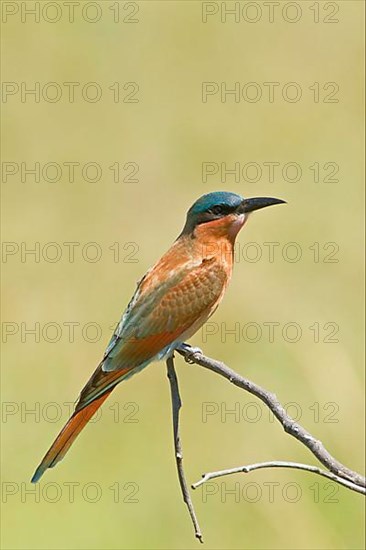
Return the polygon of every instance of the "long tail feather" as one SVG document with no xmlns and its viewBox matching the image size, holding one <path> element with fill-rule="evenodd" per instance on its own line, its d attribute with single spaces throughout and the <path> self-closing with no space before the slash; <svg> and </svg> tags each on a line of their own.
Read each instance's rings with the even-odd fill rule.
<svg viewBox="0 0 366 550">
<path fill-rule="evenodd" d="M 63 458 L 78 435 L 97 410 L 109 395 L 114 388 L 112 387 L 111 389 L 79 411 L 74 413 L 61 431 L 37 468 L 31 480 L 32 483 L 36 483 L 47 469 L 55 466 Z"/>
</svg>

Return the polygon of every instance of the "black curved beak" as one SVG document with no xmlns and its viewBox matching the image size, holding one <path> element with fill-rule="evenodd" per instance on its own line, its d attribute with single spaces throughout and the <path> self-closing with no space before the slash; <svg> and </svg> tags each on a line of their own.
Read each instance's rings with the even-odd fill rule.
<svg viewBox="0 0 366 550">
<path fill-rule="evenodd" d="M 287 202 L 281 199 L 266 197 L 256 197 L 252 198 L 244 199 L 238 209 L 238 213 L 247 213 L 273 205 L 280 204 L 284 204 Z"/>
</svg>

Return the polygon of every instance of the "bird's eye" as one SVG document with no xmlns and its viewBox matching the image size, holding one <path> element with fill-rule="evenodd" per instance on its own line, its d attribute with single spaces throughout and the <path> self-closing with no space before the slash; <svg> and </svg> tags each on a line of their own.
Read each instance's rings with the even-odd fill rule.
<svg viewBox="0 0 366 550">
<path fill-rule="evenodd" d="M 209 212 L 215 215 L 220 215 L 224 213 L 224 209 L 225 210 L 223 205 L 216 205 L 209 209 Z"/>
</svg>

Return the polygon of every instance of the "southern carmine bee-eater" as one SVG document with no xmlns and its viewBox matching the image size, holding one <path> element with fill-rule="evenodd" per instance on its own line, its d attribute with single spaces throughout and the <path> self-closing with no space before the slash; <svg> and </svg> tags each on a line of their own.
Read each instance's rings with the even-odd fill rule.
<svg viewBox="0 0 366 550">
<path fill-rule="evenodd" d="M 54 467 L 64 456 L 80 432 L 117 385 L 153 362 L 167 357 L 195 333 L 215 311 L 222 299 L 232 274 L 234 246 L 236 237 L 251 212 L 269 206 L 286 202 L 275 198 L 244 198 L 231 192 L 213 192 L 200 197 L 188 211 L 184 228 L 172 246 L 141 280 L 107 347 L 102 360 L 81 392 L 73 414 L 57 437 L 33 475 L 32 482 L 37 482 L 48 468 Z"/>
</svg>

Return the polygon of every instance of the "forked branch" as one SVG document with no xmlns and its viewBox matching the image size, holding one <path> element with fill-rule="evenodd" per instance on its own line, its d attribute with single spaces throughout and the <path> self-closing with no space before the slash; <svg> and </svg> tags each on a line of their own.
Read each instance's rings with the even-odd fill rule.
<svg viewBox="0 0 366 550">
<path fill-rule="evenodd" d="M 192 488 L 195 489 L 212 479 L 238 473 L 249 473 L 258 469 L 277 468 L 286 468 L 302 470 L 317 474 L 346 487 L 362 494 L 366 494 L 366 489 L 357 485 L 330 472 L 315 466 L 305 464 L 286 461 L 267 461 L 265 462 L 257 463 L 208 473 L 204 474 L 201 479 L 192 485 Z"/>
<path fill-rule="evenodd" d="M 365 494 L 366 480 L 363 476 L 347 467 L 334 458 L 327 450 L 324 445 L 290 417 L 275 395 L 249 380 L 243 377 L 228 367 L 223 363 L 207 357 L 203 355 L 201 351 L 193 348 L 184 343 L 177 351 L 185 358 L 187 362 L 196 364 L 212 371 L 222 376 L 235 385 L 258 397 L 269 408 L 280 423 L 286 432 L 305 445 L 327 470 L 335 476 L 331 478 L 353 490 Z M 242 471 L 249 467 L 242 466 Z M 211 477 L 218 477 L 214 472 Z M 342 483 L 344 480 L 351 483 Z"/>
<path fill-rule="evenodd" d="M 290 417 L 275 395 L 235 372 L 223 363 L 207 357 L 202 354 L 201 350 L 191 347 L 187 344 L 182 344 L 176 351 L 180 353 L 188 363 L 193 363 L 219 374 L 235 385 L 256 396 L 269 408 L 287 433 L 295 438 L 307 447 L 326 469 L 322 469 L 316 466 L 286 461 L 268 461 L 204 474 L 201 479 L 192 485 L 193 490 L 212 479 L 237 473 L 249 473 L 255 470 L 267 468 L 289 468 L 307 471 L 327 478 L 361 494 L 366 494 L 366 480 L 363 476 L 347 467 L 334 458 L 326 449 L 323 444 Z M 180 485 L 184 501 L 187 505 L 194 528 L 196 537 L 203 543 L 202 536 L 185 477 L 182 460 L 182 450 L 179 429 L 179 414 L 182 403 L 180 398 L 178 382 L 174 366 L 174 359 L 172 355 L 167 360 L 167 372 L 171 390 L 175 455 Z"/>
</svg>

